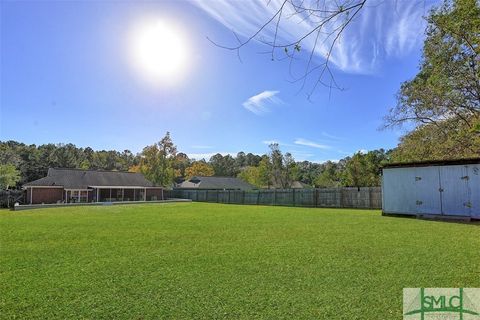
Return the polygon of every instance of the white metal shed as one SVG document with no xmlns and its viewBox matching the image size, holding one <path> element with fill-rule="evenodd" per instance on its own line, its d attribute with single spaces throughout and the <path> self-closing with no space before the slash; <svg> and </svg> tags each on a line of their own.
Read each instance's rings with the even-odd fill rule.
<svg viewBox="0 0 480 320">
<path fill-rule="evenodd" d="M 382 208 L 384 214 L 399 214 L 423 216 L 450 216 L 467 217 L 480 220 L 480 158 L 478 159 L 468 159 L 445 161 L 437 161 L 395 164 L 388 165 L 383 168 L 382 185 Z"/>
</svg>

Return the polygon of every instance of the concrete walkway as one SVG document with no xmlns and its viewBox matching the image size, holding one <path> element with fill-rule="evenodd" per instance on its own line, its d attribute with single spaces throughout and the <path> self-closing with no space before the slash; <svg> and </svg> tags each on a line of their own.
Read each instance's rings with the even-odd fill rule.
<svg viewBox="0 0 480 320">
<path fill-rule="evenodd" d="M 93 206 L 114 205 L 135 204 L 158 203 L 162 203 L 185 202 L 190 202 L 193 200 L 187 199 L 176 199 L 172 198 L 172 199 L 161 200 L 149 201 L 128 201 L 106 202 L 80 203 L 69 203 L 47 204 L 34 204 L 18 205 L 14 206 L 13 210 L 18 211 L 34 209 L 49 208 L 63 207 L 82 206 Z"/>
</svg>

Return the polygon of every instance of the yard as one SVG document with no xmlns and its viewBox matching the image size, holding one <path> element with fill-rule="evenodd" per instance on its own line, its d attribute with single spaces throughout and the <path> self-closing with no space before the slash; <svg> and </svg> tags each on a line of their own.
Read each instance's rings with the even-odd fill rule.
<svg viewBox="0 0 480 320">
<path fill-rule="evenodd" d="M 180 203 L 43 209 L 17 212 L 0 211 L 0 318 L 41 319 L 278 319 L 401 319 L 403 287 L 480 287 L 480 229 L 478 225 L 427 221 L 381 216 L 380 211 L 227 205 L 200 203 Z"/>
</svg>

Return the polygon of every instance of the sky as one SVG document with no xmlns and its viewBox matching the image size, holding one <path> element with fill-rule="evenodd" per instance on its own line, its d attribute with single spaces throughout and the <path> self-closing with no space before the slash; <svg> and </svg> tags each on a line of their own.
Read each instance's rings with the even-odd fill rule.
<svg viewBox="0 0 480 320">
<path fill-rule="evenodd" d="M 426 23 L 424 17 L 435 2 L 407 0 L 370 2 L 355 18 L 334 47 L 330 61 L 332 73 L 342 90 L 330 89 L 320 86 L 311 92 L 315 78 L 309 79 L 304 87 L 293 79 L 303 70 L 314 43 L 311 37 L 305 40 L 292 69 L 297 73 L 292 76 L 290 60 L 273 61 L 260 41 L 252 41 L 238 52 L 224 49 L 211 42 L 230 47 L 247 38 L 274 15 L 280 4 L 276 1 L 191 1 L 0 1 L 0 141 L 15 140 L 28 144 L 69 143 L 98 150 L 129 150 L 139 153 L 145 146 L 159 141 L 168 130 L 179 150 L 196 159 L 207 158 L 216 153 L 235 154 L 240 151 L 263 154 L 268 152 L 268 143 L 277 142 L 283 151 L 292 153 L 296 160 L 319 162 L 338 160 L 361 150 L 386 149 L 395 147 L 404 129 L 382 130 L 383 118 L 395 104 L 395 96 L 402 82 L 413 78 L 418 70 Z M 167 31 L 166 41 L 159 44 L 160 55 L 148 55 L 152 43 L 147 40 L 147 56 L 137 52 L 144 44 L 142 26 L 159 20 Z M 277 38 L 285 43 L 311 29 L 312 21 L 296 17 L 285 20 L 279 30 Z M 317 46 L 312 61 L 319 63 L 329 46 L 327 42 Z M 264 37 L 271 35 L 274 29 L 270 26 L 264 30 Z M 168 68 L 174 71 L 169 74 L 160 74 Z M 282 50 L 275 55 L 282 58 Z"/>
</svg>

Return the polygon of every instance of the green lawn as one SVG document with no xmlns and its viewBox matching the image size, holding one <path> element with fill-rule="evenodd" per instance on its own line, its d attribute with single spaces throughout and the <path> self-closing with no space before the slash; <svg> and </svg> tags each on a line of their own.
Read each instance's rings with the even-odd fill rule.
<svg viewBox="0 0 480 320">
<path fill-rule="evenodd" d="M 474 225 L 429 221 L 381 216 L 379 211 L 226 205 L 199 203 L 180 203 L 60 208 L 14 212 L 0 211 L 0 318 L 11 319 L 159 319 L 401 319 L 402 287 L 480 287 L 480 226 Z"/>
</svg>

